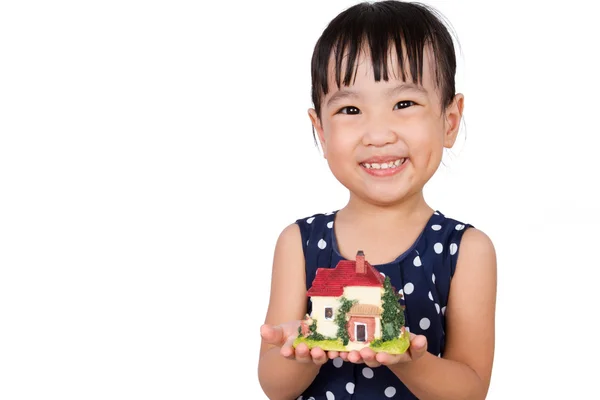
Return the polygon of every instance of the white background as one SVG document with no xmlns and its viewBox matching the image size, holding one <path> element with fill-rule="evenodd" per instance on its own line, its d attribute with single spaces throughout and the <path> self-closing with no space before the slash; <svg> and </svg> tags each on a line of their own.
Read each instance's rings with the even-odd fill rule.
<svg viewBox="0 0 600 400">
<path fill-rule="evenodd" d="M 314 146 L 307 111 L 310 104 L 310 59 L 314 44 L 327 22 L 353 1 L 302 2 L 196 1 L 4 2 L 0 5 L 0 390 L 1 399 L 264 399 L 256 377 L 260 326 L 267 305 L 274 243 L 281 229 L 298 218 L 343 207 L 347 196 Z M 597 42 L 600 36 L 596 15 L 584 3 L 431 1 L 452 23 L 463 49 L 459 57 L 458 90 L 466 95 L 465 121 L 459 142 L 426 190 L 429 203 L 449 216 L 469 222 L 486 232 L 496 244 L 499 269 L 496 358 L 489 399 L 597 399 L 598 278 L 600 239 L 597 150 L 600 144 Z"/>
</svg>

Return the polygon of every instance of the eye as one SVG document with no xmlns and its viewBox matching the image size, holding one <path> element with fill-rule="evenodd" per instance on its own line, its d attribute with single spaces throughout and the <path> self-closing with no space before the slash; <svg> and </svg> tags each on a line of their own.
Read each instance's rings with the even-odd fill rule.
<svg viewBox="0 0 600 400">
<path fill-rule="evenodd" d="M 338 113 L 352 115 L 356 115 L 360 114 L 360 110 L 356 107 L 352 106 L 348 106 L 341 108 L 338 112 Z"/>
<path fill-rule="evenodd" d="M 394 107 L 394 110 L 408 108 L 415 105 L 416 103 L 412 101 L 408 100 L 398 102 Z"/>
</svg>

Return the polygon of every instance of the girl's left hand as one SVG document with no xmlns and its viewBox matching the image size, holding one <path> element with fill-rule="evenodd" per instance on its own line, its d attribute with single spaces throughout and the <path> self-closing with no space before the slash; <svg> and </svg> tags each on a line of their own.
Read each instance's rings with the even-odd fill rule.
<svg viewBox="0 0 600 400">
<path fill-rule="evenodd" d="M 339 357 L 346 361 L 359 364 L 363 363 L 372 368 L 384 365 L 391 365 L 400 363 L 404 363 L 417 360 L 427 352 L 427 340 L 425 336 L 421 335 L 416 335 L 410 332 L 410 345 L 408 350 L 402 354 L 392 354 L 381 352 L 377 353 L 367 347 L 364 348 L 359 351 L 354 350 L 349 352 L 339 352 L 329 351 L 327 356 L 331 359 Z"/>
</svg>

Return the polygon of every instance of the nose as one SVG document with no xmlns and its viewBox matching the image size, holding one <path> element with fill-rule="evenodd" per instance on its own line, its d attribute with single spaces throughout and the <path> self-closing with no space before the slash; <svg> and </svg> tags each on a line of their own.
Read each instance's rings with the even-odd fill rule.
<svg viewBox="0 0 600 400">
<path fill-rule="evenodd" d="M 393 125 L 383 116 L 380 115 L 369 118 L 364 128 L 363 145 L 368 146 L 382 147 L 388 144 L 394 144 L 397 140 L 397 135 L 392 127 Z"/>
</svg>

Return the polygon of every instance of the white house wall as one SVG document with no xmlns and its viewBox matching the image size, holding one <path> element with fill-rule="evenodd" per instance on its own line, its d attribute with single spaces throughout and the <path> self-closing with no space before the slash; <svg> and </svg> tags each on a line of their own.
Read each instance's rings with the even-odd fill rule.
<svg viewBox="0 0 600 400">
<path fill-rule="evenodd" d="M 383 288 L 379 287 L 350 286 L 344 288 L 344 295 L 346 298 L 351 300 L 358 299 L 361 304 L 369 304 L 374 305 L 381 306 L 382 304 L 381 298 L 383 294 Z"/>
<path fill-rule="evenodd" d="M 312 306 L 312 310 L 311 317 L 317 321 L 317 331 L 324 336 L 332 337 L 336 337 L 338 328 L 335 322 L 336 313 L 339 306 L 339 297 L 311 296 Z M 333 307 L 333 320 L 325 320 L 325 307 Z"/>
</svg>

